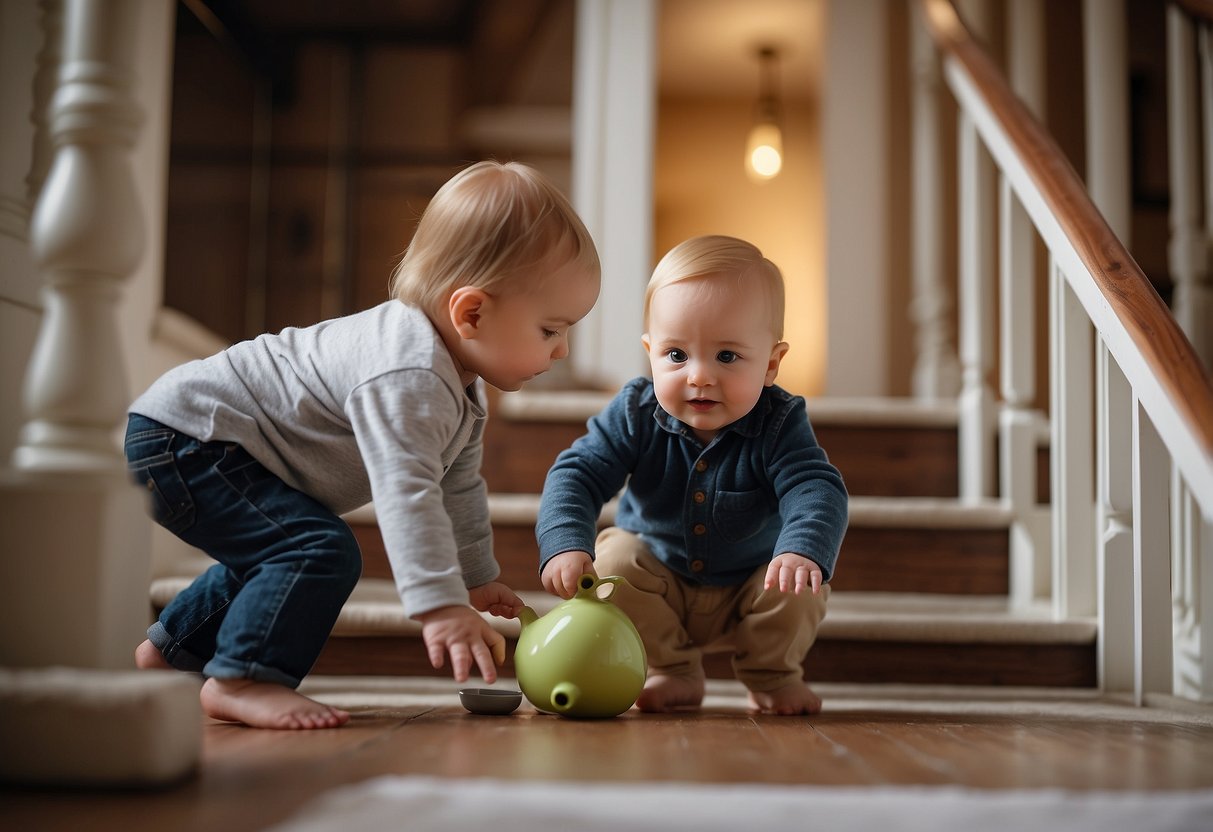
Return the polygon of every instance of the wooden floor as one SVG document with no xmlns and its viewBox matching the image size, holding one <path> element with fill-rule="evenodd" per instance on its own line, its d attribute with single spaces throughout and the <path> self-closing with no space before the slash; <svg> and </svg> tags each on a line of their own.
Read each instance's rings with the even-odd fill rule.
<svg viewBox="0 0 1213 832">
<path fill-rule="evenodd" d="M 985 789 L 1019 788 L 1157 791 L 1213 788 L 1213 709 L 1171 702 L 1143 709 L 1087 691 L 1057 691 L 819 686 L 827 707 L 812 719 L 751 715 L 734 683 L 715 683 L 701 712 L 667 715 L 628 714 L 605 721 L 577 721 L 537 713 L 527 705 L 507 717 L 476 716 L 463 711 L 448 680 L 312 679 L 304 689 L 317 698 L 350 708 L 355 718 L 342 729 L 313 732 L 272 732 L 206 721 L 201 770 L 187 781 L 165 789 L 112 791 L 0 788 L 0 829 L 114 832 L 245 832 L 281 822 L 325 790 L 382 774 L 546 780 L 734 782 L 833 785 L 954 785 Z"/>
</svg>

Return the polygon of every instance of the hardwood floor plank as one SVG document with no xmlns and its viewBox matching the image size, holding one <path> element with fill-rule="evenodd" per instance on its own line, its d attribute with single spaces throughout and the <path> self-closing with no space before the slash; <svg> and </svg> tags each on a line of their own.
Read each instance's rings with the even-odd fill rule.
<svg viewBox="0 0 1213 832">
<path fill-rule="evenodd" d="M 261 731 L 209 721 L 203 726 L 203 760 L 197 776 L 158 791 L 0 787 L 0 829 L 111 832 L 254 832 L 292 816 L 311 799 L 331 789 L 383 774 L 540 781 L 655 782 L 797 784 L 839 787 L 942 786 L 984 789 L 1048 789 L 1138 791 L 1213 789 L 1213 708 L 1185 712 L 1137 708 L 1086 692 L 1044 694 L 1034 700 L 990 688 L 977 695 L 951 688 L 937 698 L 885 687 L 826 690 L 826 712 L 806 719 L 749 714 L 738 686 L 712 685 L 704 711 L 667 714 L 626 713 L 614 719 L 581 721 L 536 713 L 528 704 L 507 718 L 475 716 L 457 706 L 453 682 L 382 680 L 372 683 L 329 679 L 310 694 L 349 708 L 355 716 L 343 729 L 309 732 Z"/>
</svg>

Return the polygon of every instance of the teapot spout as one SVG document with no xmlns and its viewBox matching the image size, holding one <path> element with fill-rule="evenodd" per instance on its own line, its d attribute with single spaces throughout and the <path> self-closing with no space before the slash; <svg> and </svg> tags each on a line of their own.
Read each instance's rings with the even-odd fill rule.
<svg viewBox="0 0 1213 832">
<path fill-rule="evenodd" d="M 553 687 L 551 695 L 551 705 L 558 711 L 562 713 L 568 712 L 575 707 L 580 696 L 580 690 L 578 686 L 569 682 L 560 682 Z"/>
<path fill-rule="evenodd" d="M 528 606 L 523 606 L 520 611 L 518 617 L 521 627 L 524 628 L 534 623 L 538 620 L 538 617 L 534 610 Z"/>
</svg>

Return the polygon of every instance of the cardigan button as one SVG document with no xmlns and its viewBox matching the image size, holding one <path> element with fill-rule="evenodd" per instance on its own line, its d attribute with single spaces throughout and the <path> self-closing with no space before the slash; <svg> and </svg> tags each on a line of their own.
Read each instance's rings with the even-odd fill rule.
<svg viewBox="0 0 1213 832">
<path fill-rule="evenodd" d="M 695 466 L 695 470 L 701 473 L 707 470 L 708 465 L 707 462 L 701 459 L 696 462 Z"/>
<path fill-rule="evenodd" d="M 696 491 L 693 495 L 693 501 L 698 504 L 703 504 L 706 500 L 706 494 L 702 491 Z"/>
<path fill-rule="evenodd" d="M 690 566 L 693 572 L 699 573 L 703 571 L 705 567 L 704 561 L 700 560 L 696 560 L 691 562 Z"/>
<path fill-rule="evenodd" d="M 707 529 L 706 524 L 698 523 L 693 526 L 692 530 L 695 535 L 700 536 L 706 534 Z"/>
</svg>

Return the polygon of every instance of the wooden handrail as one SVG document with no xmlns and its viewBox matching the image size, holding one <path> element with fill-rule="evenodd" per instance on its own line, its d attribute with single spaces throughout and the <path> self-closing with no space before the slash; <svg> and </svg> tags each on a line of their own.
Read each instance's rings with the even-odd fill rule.
<svg viewBox="0 0 1213 832">
<path fill-rule="evenodd" d="M 1213 23 L 1213 0 L 1171 0 L 1171 2 L 1192 17 Z"/>
<path fill-rule="evenodd" d="M 1051 136 L 1009 87 L 1002 75 L 966 28 L 950 0 L 919 0 L 927 27 L 939 51 L 961 63 L 986 100 L 1031 177 L 1088 270 L 1112 312 L 1117 316 L 1206 453 L 1213 457 L 1213 382 L 1203 369 L 1200 359 L 1157 292 L 1092 202 L 1084 184 Z M 1213 5 L 1205 0 L 1199 0 L 1201 6 Z M 1198 0 L 1186 0 L 1185 7 Z"/>
</svg>

